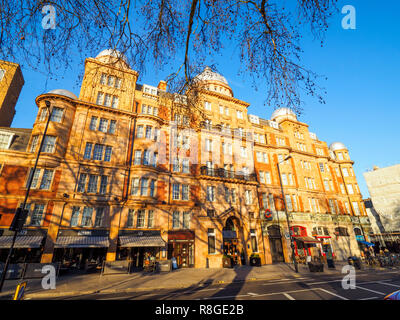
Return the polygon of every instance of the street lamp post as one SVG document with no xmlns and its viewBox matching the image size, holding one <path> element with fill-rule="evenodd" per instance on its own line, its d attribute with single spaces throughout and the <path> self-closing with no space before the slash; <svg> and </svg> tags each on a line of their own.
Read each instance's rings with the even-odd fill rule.
<svg viewBox="0 0 400 320">
<path fill-rule="evenodd" d="M 291 158 L 290 154 L 289 156 L 286 157 L 286 158 L 279 162 L 277 162 L 277 166 L 279 178 L 283 200 L 284 206 L 287 222 L 290 240 L 291 247 L 292 251 L 292 258 L 295 269 L 295 272 L 298 273 L 298 267 L 297 262 L 295 256 L 294 246 L 293 239 L 290 228 L 290 223 L 288 214 L 287 209 L 286 201 L 283 187 L 280 170 L 280 166 L 279 168 L 280 163 L 285 161 Z"/>
<path fill-rule="evenodd" d="M 25 210 L 31 187 L 31 186 L 33 179 L 37 166 L 39 158 L 43 145 L 52 113 L 52 109 L 50 107 L 50 102 L 46 100 L 45 103 L 49 111 L 47 120 L 44 132 L 39 148 L 34 166 L 32 173 L 29 177 L 28 182 L 27 188 L 23 204 L 22 205 L 22 210 Z M 15 229 L 12 241 L 6 260 L 3 271 L 1 276 L 0 285 L 0 291 L 1 293 L 3 287 L 7 272 L 9 264 L 13 251 L 17 235 L 17 233 L 20 231 Z"/>
</svg>

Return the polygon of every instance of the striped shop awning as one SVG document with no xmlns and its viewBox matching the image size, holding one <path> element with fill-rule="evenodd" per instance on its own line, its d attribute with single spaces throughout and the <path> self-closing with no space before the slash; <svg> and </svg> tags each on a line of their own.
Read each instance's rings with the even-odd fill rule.
<svg viewBox="0 0 400 320">
<path fill-rule="evenodd" d="M 14 246 L 16 248 L 40 248 L 44 236 L 17 236 L 16 239 Z M 10 248 L 10 247 L 12 243 L 13 236 L 1 236 L 0 239 L 0 248 L 4 249 L 5 248 Z"/>
<path fill-rule="evenodd" d="M 108 237 L 102 236 L 59 236 L 57 239 L 54 247 L 57 248 L 103 248 L 109 246 L 109 242 Z"/>
<path fill-rule="evenodd" d="M 120 246 L 123 247 L 164 247 L 166 243 L 165 242 L 160 235 L 152 236 L 141 236 L 129 235 L 119 236 L 120 242 Z"/>
</svg>

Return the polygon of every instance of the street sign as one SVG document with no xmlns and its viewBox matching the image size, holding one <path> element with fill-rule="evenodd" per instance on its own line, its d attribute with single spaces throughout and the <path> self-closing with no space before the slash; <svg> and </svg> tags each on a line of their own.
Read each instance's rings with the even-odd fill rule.
<svg viewBox="0 0 400 320">
<path fill-rule="evenodd" d="M 286 239 L 290 239 L 290 234 L 287 232 L 285 232 L 285 237 Z"/>
<path fill-rule="evenodd" d="M 17 285 L 17 286 L 13 300 L 23 300 L 24 295 L 27 283 L 26 281 Z"/>
<path fill-rule="evenodd" d="M 271 221 L 273 219 L 272 212 L 270 209 L 266 209 L 264 213 L 264 216 L 266 220 Z"/>
</svg>

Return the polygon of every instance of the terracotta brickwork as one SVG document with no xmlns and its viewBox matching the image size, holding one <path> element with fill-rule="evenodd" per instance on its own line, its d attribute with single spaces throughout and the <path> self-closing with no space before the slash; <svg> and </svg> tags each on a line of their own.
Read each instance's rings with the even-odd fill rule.
<svg viewBox="0 0 400 320">
<path fill-rule="evenodd" d="M 248 264 L 251 254 L 258 253 L 262 264 L 275 262 L 279 257 L 290 262 L 288 229 L 277 166 L 278 161 L 291 226 L 301 225 L 306 228 L 310 237 L 315 227 L 329 228 L 330 243 L 336 255 L 344 259 L 347 253 L 358 253 L 358 248 L 353 229 L 362 222 L 367 234 L 368 224 L 351 218 L 356 215 L 362 217 L 366 214 L 347 149 L 328 148 L 327 144 L 309 132 L 308 125 L 297 120 L 296 115 L 281 109 L 269 121 L 247 114 L 248 103 L 233 97 L 233 92 L 224 78 L 208 69 L 197 78 L 206 85 L 197 103 L 204 113 L 203 119 L 187 119 L 187 125 L 177 122 L 174 96 L 166 94 L 166 83 L 161 81 L 157 87 L 137 84 L 138 73 L 130 68 L 128 64 L 112 55 L 87 59 L 79 100 L 71 93 L 47 93 L 37 97 L 38 114 L 26 152 L 0 151 L 0 227 L 8 227 L 17 206 L 23 200 L 29 170 L 33 165 L 46 121 L 42 114 L 48 100 L 57 109 L 59 117 L 50 122 L 47 134 L 56 141 L 41 153 L 38 166 L 41 170 L 35 190 L 31 191 L 29 203 L 45 203 L 41 225 L 26 227 L 47 229 L 48 233 L 41 262 L 52 262 L 55 242 L 60 229 L 88 230 L 96 229 L 108 231 L 110 244 L 105 258 L 110 261 L 116 260 L 119 243 L 117 238 L 121 230 L 158 230 L 164 241 L 172 246 L 172 231 L 186 232 L 190 230 L 194 236 L 194 256 L 191 265 L 195 267 L 222 267 L 222 259 L 229 231 L 237 243 L 236 249 Z M 347 227 L 349 237 L 335 236 L 336 227 Z M 50 186 L 42 181 L 46 169 L 52 171 Z M 272 225 L 280 229 L 280 236 L 275 239 L 269 231 Z M 264 219 L 265 208 L 270 208 L 274 214 L 271 221 Z M 89 221 L 85 213 L 92 212 Z"/>
<path fill-rule="evenodd" d="M 15 106 L 19 96 L 21 90 L 24 83 L 24 79 L 19 65 L 11 62 L 0 60 L 0 127 L 10 127 L 15 114 Z"/>
</svg>

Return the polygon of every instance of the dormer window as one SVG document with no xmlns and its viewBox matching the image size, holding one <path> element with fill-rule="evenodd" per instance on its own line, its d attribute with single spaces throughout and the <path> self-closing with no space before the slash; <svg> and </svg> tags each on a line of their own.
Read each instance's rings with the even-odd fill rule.
<svg viewBox="0 0 400 320">
<path fill-rule="evenodd" d="M 255 124 L 259 124 L 259 117 L 254 115 L 249 115 L 249 119 L 251 123 Z"/>
<path fill-rule="evenodd" d="M 158 93 L 158 89 L 155 87 L 154 87 L 147 85 L 143 85 L 143 92 L 149 94 L 153 95 L 157 95 Z"/>
<path fill-rule="evenodd" d="M 12 139 L 14 135 L 13 133 L 0 132 L 0 149 L 8 149 L 10 147 Z"/>
</svg>

